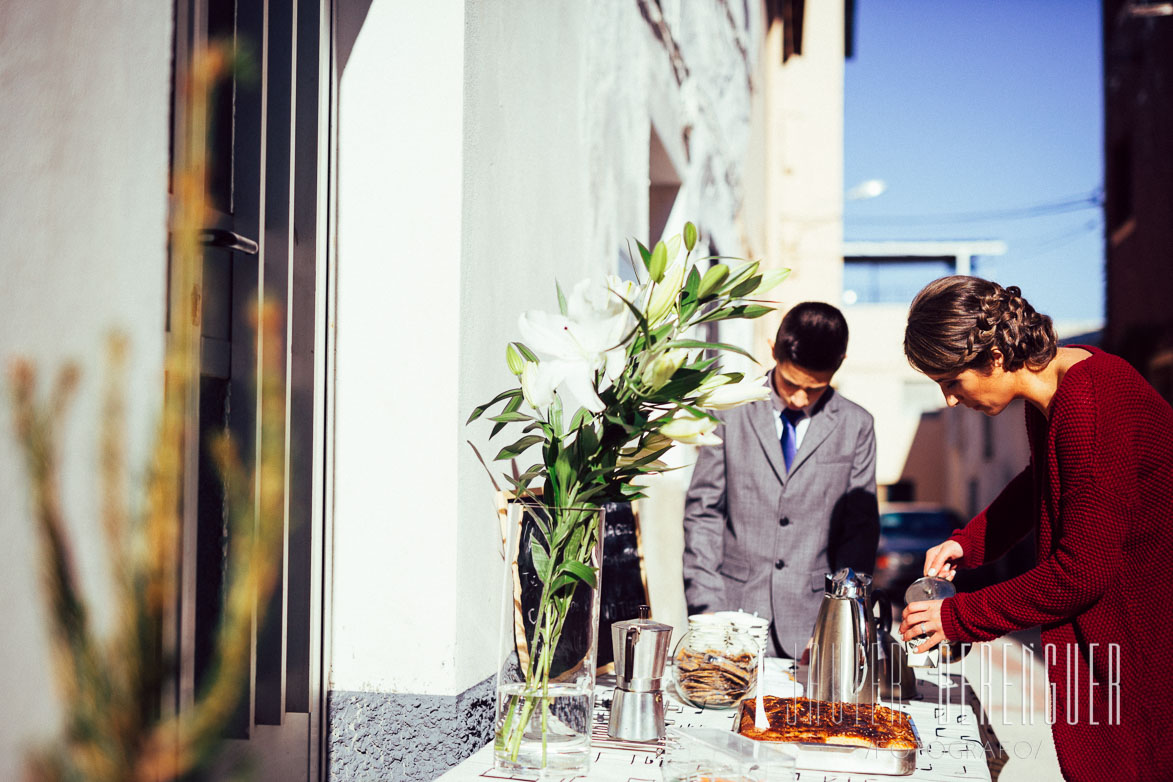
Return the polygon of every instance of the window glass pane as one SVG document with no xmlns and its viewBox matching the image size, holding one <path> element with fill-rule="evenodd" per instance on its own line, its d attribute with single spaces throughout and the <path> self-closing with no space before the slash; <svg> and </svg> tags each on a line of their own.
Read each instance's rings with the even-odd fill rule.
<svg viewBox="0 0 1173 782">
<path fill-rule="evenodd" d="M 845 301 L 856 303 L 909 303 L 925 284 L 935 279 L 953 273 L 953 258 L 895 259 L 872 259 L 846 258 L 844 265 L 844 283 Z"/>
</svg>

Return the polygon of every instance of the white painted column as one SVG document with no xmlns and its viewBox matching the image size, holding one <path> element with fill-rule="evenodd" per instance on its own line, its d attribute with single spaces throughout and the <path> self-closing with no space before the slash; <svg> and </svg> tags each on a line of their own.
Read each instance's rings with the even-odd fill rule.
<svg viewBox="0 0 1173 782">
<path fill-rule="evenodd" d="M 330 689 L 385 693 L 456 694 L 453 676 L 458 585 L 455 571 L 457 526 L 455 474 L 458 447 L 457 364 L 460 315 L 455 304 L 460 281 L 462 177 L 463 3 L 453 0 L 415 5 L 378 0 L 370 5 L 341 77 L 339 98 L 338 242 L 332 624 Z"/>
<path fill-rule="evenodd" d="M 43 391 L 65 361 L 75 361 L 83 372 L 79 392 L 64 421 L 62 496 L 72 550 L 98 632 L 108 629 L 113 618 L 105 550 L 99 521 L 98 438 L 106 337 L 116 328 L 129 338 L 127 459 L 136 479 L 145 472 L 161 398 L 164 335 L 171 37 L 171 4 L 147 0 L 78 3 L 71 0 L 44 0 L 34 3 L 4 2 L 0 11 L 0 281 L 0 365 L 19 355 L 35 360 Z M 0 517 L 0 587 L 4 641 L 0 646 L 0 685 L 6 716 L 0 720 L 0 779 L 17 779 L 25 750 L 55 734 L 59 712 L 50 673 L 45 601 L 40 585 L 39 552 L 23 460 L 12 435 L 6 376 L 0 404 L 0 492 L 5 508 Z"/>
</svg>

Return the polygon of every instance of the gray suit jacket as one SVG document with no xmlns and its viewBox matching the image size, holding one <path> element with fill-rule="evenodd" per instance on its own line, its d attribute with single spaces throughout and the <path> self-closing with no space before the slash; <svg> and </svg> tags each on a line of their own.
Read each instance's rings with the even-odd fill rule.
<svg viewBox="0 0 1173 782">
<path fill-rule="evenodd" d="M 777 653 L 800 654 L 811 634 L 824 590 L 824 574 L 849 565 L 858 572 L 873 572 L 879 528 L 875 483 L 875 444 L 872 415 L 831 388 L 817 406 L 788 475 L 785 468 L 774 419 L 778 414 L 770 400 L 758 401 L 723 413 L 717 431 L 723 445 L 701 448 L 685 504 L 683 573 L 689 613 L 739 609 L 772 619 Z"/>
</svg>

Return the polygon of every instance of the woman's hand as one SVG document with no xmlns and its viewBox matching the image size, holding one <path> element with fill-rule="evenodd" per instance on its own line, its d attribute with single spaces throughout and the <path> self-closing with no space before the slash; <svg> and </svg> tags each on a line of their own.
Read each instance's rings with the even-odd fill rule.
<svg viewBox="0 0 1173 782">
<path fill-rule="evenodd" d="M 940 615 L 942 600 L 912 602 L 904 610 L 902 616 L 902 622 L 899 628 L 902 640 L 907 641 L 923 635 L 929 636 L 915 650 L 919 653 L 927 651 L 943 641 L 947 640 L 943 632 Z"/>
<path fill-rule="evenodd" d="M 937 577 L 952 581 L 956 574 L 956 567 L 951 560 L 959 560 L 963 555 L 963 549 L 957 541 L 950 539 L 930 549 L 926 553 L 924 575 Z"/>
</svg>

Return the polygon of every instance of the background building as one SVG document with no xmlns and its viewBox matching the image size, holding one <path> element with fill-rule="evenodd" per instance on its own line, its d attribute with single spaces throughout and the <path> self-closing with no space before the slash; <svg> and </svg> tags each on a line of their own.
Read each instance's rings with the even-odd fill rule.
<svg viewBox="0 0 1173 782">
<path fill-rule="evenodd" d="M 1167 217 L 1173 209 L 1173 167 L 1171 149 L 1173 134 L 1173 86 L 1173 20 L 1168 4 L 1130 0 L 1106 0 L 1102 3 L 1105 123 L 1104 128 L 1106 283 L 1104 347 L 1124 357 L 1146 377 L 1167 400 L 1173 401 L 1173 311 L 1167 303 L 1173 299 L 1173 225 Z"/>
</svg>

